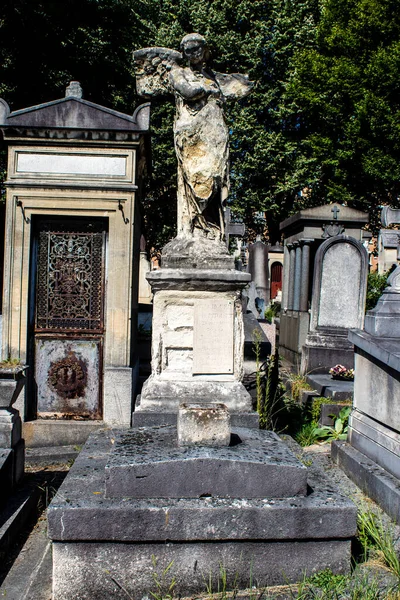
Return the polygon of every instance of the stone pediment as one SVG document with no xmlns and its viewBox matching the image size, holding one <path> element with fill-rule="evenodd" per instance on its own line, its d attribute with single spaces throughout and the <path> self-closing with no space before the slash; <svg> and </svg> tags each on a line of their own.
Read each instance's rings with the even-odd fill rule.
<svg viewBox="0 0 400 600">
<path fill-rule="evenodd" d="M 0 98 L 0 129 L 8 128 L 41 129 L 86 130 L 137 132 L 147 132 L 149 128 L 150 108 L 150 103 L 141 104 L 131 116 L 85 100 L 81 98 L 69 96 L 64 98 L 30 107 L 12 112 L 6 102 Z"/>
<path fill-rule="evenodd" d="M 368 213 L 351 208 L 337 203 L 333 203 L 311 208 L 306 208 L 293 215 L 280 223 L 280 230 L 282 231 L 302 223 L 302 225 L 308 222 L 319 222 L 324 223 L 334 221 L 345 223 L 357 223 L 361 226 L 367 223 L 369 219 Z"/>
</svg>

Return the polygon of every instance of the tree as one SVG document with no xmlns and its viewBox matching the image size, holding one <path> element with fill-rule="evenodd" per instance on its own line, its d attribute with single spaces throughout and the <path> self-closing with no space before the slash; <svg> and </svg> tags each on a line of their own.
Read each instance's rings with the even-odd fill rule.
<svg viewBox="0 0 400 600">
<path fill-rule="evenodd" d="M 400 83 L 398 75 L 400 67 L 400 16 L 397 3 L 389 0 L 325 0 L 320 22 L 317 29 L 316 46 L 296 53 L 293 73 L 284 101 L 291 105 L 293 113 L 297 112 L 299 127 L 299 152 L 308 168 L 306 185 L 309 191 L 306 202 L 313 204 L 328 202 L 341 202 L 370 213 L 373 230 L 379 226 L 379 205 L 388 203 L 394 206 L 399 205 L 400 181 Z"/>
</svg>

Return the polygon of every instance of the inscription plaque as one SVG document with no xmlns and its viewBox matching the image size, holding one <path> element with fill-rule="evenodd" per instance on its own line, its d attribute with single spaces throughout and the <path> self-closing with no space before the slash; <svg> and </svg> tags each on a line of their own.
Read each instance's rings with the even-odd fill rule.
<svg viewBox="0 0 400 600">
<path fill-rule="evenodd" d="M 212 298 L 214 299 L 199 299 L 195 302 L 194 313 L 193 369 L 193 374 L 232 374 L 234 366 L 234 300 Z"/>
<path fill-rule="evenodd" d="M 107 175 L 114 176 L 126 176 L 126 156 L 101 156 L 77 154 L 52 154 L 42 153 L 31 154 L 19 152 L 17 162 L 17 172 L 59 174 L 90 175 L 103 176 Z"/>
</svg>

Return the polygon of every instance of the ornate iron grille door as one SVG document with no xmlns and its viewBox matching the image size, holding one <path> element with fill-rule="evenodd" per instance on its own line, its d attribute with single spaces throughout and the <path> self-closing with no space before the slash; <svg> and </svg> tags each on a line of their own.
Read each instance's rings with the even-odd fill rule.
<svg viewBox="0 0 400 600">
<path fill-rule="evenodd" d="M 35 375 L 38 394 L 38 416 L 48 418 L 101 418 L 102 366 L 102 351 L 104 328 L 104 285 L 105 231 L 104 222 L 63 224 L 50 222 L 41 225 L 38 232 L 35 329 Z"/>
<path fill-rule="evenodd" d="M 103 256 L 104 236 L 103 232 L 87 233 L 69 233 L 53 231 L 41 231 L 39 239 L 37 301 L 36 331 L 80 331 L 103 332 L 102 284 L 103 276 Z"/>
</svg>

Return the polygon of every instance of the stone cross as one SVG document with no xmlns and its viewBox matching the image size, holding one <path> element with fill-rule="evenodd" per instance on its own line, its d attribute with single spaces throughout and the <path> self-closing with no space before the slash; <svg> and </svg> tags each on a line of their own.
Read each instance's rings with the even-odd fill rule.
<svg viewBox="0 0 400 600">
<path fill-rule="evenodd" d="M 340 211 L 340 209 L 335 205 L 331 210 L 331 211 L 333 214 L 333 219 L 336 220 L 338 219 L 338 214 Z"/>
</svg>

